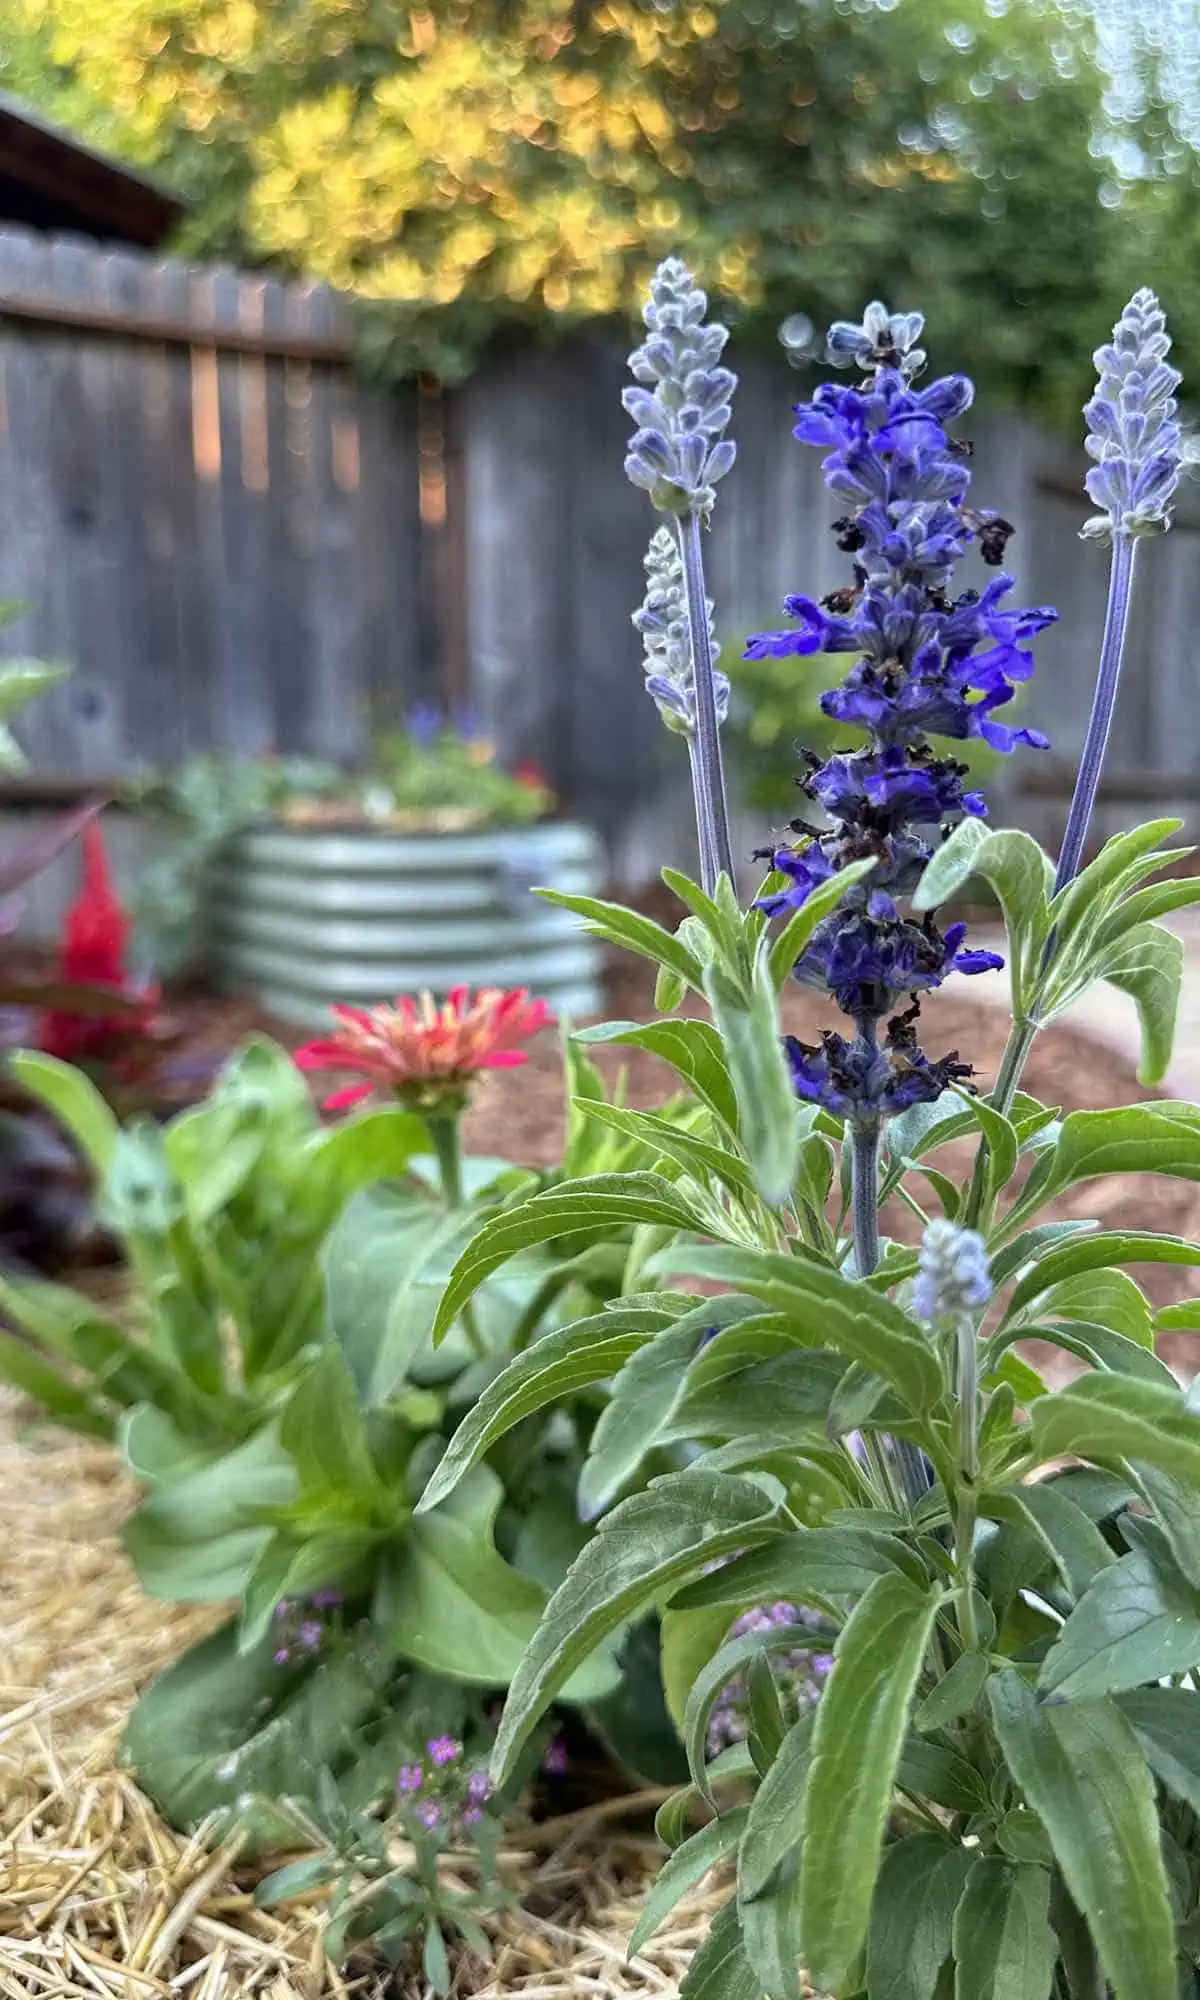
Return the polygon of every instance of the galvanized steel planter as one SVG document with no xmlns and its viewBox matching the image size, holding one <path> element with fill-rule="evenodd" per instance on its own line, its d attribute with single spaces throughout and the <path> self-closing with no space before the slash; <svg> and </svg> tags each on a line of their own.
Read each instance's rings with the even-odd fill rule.
<svg viewBox="0 0 1200 2000">
<path fill-rule="evenodd" d="M 233 842 L 214 877 L 211 919 L 214 975 L 226 989 L 251 993 L 282 1019 L 303 1026 L 322 1026 L 331 1003 L 367 1004 L 428 988 L 439 995 L 456 985 L 525 986 L 559 1012 L 579 1017 L 600 1011 L 600 945 L 581 933 L 578 919 L 532 895 L 534 885 L 595 894 L 603 877 L 603 855 L 595 833 L 576 823 L 549 823 L 532 827 L 467 833 L 407 834 L 375 829 L 262 826 Z"/>
</svg>

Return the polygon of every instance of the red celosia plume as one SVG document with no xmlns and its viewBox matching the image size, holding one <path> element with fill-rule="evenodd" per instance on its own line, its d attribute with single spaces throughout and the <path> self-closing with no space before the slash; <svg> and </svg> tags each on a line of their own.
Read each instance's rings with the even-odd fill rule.
<svg viewBox="0 0 1200 2000">
<path fill-rule="evenodd" d="M 126 970 L 126 950 L 132 923 L 114 888 L 100 825 L 93 820 L 82 833 L 83 868 L 79 892 L 65 915 L 58 970 L 62 979 L 74 985 L 112 989 L 113 995 L 143 1003 L 132 1018 L 127 1012 L 111 1017 L 62 1009 L 49 1010 L 41 1017 L 39 1043 L 43 1051 L 69 1061 L 114 1055 L 121 1038 L 144 1031 L 149 1023 L 158 994 L 135 986 Z"/>
</svg>

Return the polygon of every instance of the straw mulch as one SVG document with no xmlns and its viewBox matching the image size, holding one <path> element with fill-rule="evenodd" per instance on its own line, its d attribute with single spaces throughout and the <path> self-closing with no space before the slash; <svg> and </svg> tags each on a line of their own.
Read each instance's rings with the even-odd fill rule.
<svg viewBox="0 0 1200 2000">
<path fill-rule="evenodd" d="M 425 2000 L 420 1975 L 391 1979 L 370 1968 L 341 1974 L 323 1960 L 319 1901 L 259 1912 L 252 1903 L 254 1877 L 238 1870 L 236 1855 L 179 1835 L 163 1822 L 116 1760 L 118 1738 L 136 1688 L 217 1621 L 210 1608 L 168 1605 L 143 1597 L 122 1554 L 117 1533 L 134 1495 L 109 1447 L 68 1437 L 38 1422 L 27 1406 L 0 1390 L 0 1996 L 8 2000 L 137 2000 L 184 1993 L 192 2000 Z M 604 2000 L 651 1995 L 671 2000 L 720 1890 L 701 1887 L 633 1966 L 625 1962 L 625 1943 L 659 1851 L 644 1829 L 648 1799 L 617 1802 L 515 1833 L 503 1869 L 518 1902 L 493 1922 L 494 1963 L 466 1956 L 458 1965 L 454 1992 L 484 2000 Z"/>
</svg>

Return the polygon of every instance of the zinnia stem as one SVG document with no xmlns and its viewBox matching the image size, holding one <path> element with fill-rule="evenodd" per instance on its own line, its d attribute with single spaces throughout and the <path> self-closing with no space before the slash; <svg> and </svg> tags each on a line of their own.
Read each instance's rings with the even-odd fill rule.
<svg viewBox="0 0 1200 2000">
<path fill-rule="evenodd" d="M 444 1112 L 427 1114 L 426 1121 L 434 1144 L 443 1194 L 448 1208 L 453 1211 L 463 1207 L 462 1156 L 458 1114 Z M 474 1353 L 480 1359 L 486 1358 L 489 1351 L 476 1317 L 473 1302 L 465 1305 L 460 1316 L 465 1334 Z"/>
<path fill-rule="evenodd" d="M 710 895 L 722 871 L 733 881 L 734 875 L 716 700 L 699 516 L 692 512 L 678 521 L 684 571 L 695 697 L 698 813 L 703 887 Z"/>
</svg>

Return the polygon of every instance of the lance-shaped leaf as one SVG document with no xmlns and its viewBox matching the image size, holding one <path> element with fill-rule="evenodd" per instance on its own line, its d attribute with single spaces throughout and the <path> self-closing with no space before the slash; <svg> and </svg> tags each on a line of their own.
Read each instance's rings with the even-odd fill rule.
<svg viewBox="0 0 1200 2000">
<path fill-rule="evenodd" d="M 834 1665 L 818 1707 L 807 1796 L 801 1901 L 803 1934 L 809 1973 L 816 1987 L 834 1989 L 846 1978 L 866 1938 L 888 1812 L 909 1722 L 910 1709 L 941 1594 L 935 1589 L 922 1590 L 905 1576 L 891 1575 L 879 1579 L 859 1602 L 836 1643 Z"/>
<path fill-rule="evenodd" d="M 1058 1954 L 1057 1941 L 1049 1920 L 1050 1874 L 1045 1867 L 988 1856 L 976 1859 L 955 1913 L 953 1938 L 956 1967 L 955 2000 L 1050 2000 Z"/>
<path fill-rule="evenodd" d="M 994 1726 L 1010 1769 L 1028 1803 L 1043 1821 L 1070 1895 L 1089 1926 L 1116 2000 L 1178 2000 L 1173 1916 L 1161 1848 L 1154 1782 L 1131 1724 L 1107 1698 L 1043 1707 L 1014 1668 L 993 1677 L 988 1690 Z"/>
<path fill-rule="evenodd" d="M 626 1619 L 661 1601 L 719 1559 L 773 1537 L 778 1531 L 778 1503 L 751 1479 L 690 1469 L 658 1480 L 617 1507 L 601 1523 L 552 1598 L 512 1682 L 492 1761 L 497 1783 L 507 1777 L 528 1734 L 579 1664 Z"/>
<path fill-rule="evenodd" d="M 435 1342 L 443 1338 L 484 1279 L 523 1250 L 557 1240 L 603 1235 L 606 1229 L 647 1223 L 677 1230 L 693 1230 L 703 1227 L 703 1221 L 672 1183 L 653 1173 L 598 1175 L 551 1188 L 493 1217 L 474 1237 L 451 1270 L 433 1328 Z"/>
</svg>

